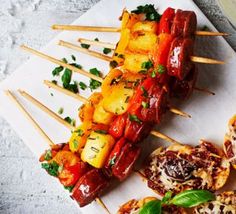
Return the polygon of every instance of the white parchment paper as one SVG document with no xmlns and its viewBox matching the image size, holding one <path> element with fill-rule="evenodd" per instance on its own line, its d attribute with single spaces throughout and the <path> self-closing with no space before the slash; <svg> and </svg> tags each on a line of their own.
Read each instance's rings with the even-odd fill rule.
<svg viewBox="0 0 236 214">
<path fill-rule="evenodd" d="M 236 111 L 236 58 L 235 53 L 222 37 L 199 37 L 197 40 L 195 55 L 210 57 L 227 61 L 227 65 L 198 65 L 199 77 L 197 84 L 200 87 L 206 87 L 215 92 L 215 96 L 206 95 L 198 92 L 194 92 L 191 98 L 185 102 L 178 103 L 178 107 L 192 115 L 192 119 L 186 119 L 169 114 L 160 126 L 155 128 L 184 143 L 196 145 L 201 138 L 209 140 L 221 146 L 226 128 L 227 121 Z M 37 157 L 48 147 L 42 138 L 12 102 L 2 91 L 9 89 L 13 91 L 26 108 L 55 143 L 66 142 L 70 136 L 70 131 L 50 118 L 44 113 L 28 102 L 17 93 L 17 89 L 24 89 L 57 113 L 60 106 L 65 108 L 64 116 L 70 116 L 77 119 L 77 110 L 81 102 L 47 88 L 43 83 L 44 79 L 53 80 L 51 72 L 56 65 L 37 57 L 31 57 L 26 63 L 19 68 L 8 78 L 0 84 L 0 112 L 5 119 L 9 122 L 25 143 Z M 192 10 L 196 12 L 198 20 L 198 28 L 205 26 L 205 25 L 214 31 L 214 27 L 198 8 L 191 0 L 160 1 L 131 0 L 133 1 L 117 0 L 102 0 L 73 23 L 80 25 L 107 26 L 115 26 L 119 27 L 120 23 L 118 19 L 125 7 L 129 10 L 135 9 L 137 5 L 146 4 L 155 4 L 161 14 L 168 7 Z M 62 32 L 45 47 L 41 51 L 60 59 L 64 57 L 69 58 L 72 54 L 76 56 L 78 63 L 82 65 L 85 70 L 96 67 L 106 74 L 109 69 L 108 63 L 75 51 L 56 45 L 60 39 L 71 42 L 76 44 L 79 37 L 91 39 L 98 38 L 102 41 L 113 42 L 117 42 L 119 37 L 119 33 L 76 32 L 70 32 Z M 123 183 L 115 187 L 105 195 L 102 198 L 112 213 L 115 213 L 119 205 L 132 198 L 138 198 L 154 194 L 139 177 L 133 175 Z M 168 143 L 149 137 L 143 144 L 144 149 L 143 154 L 143 158 L 149 152 L 160 145 L 168 145 Z M 83 213 L 100 213 L 105 212 L 95 202 L 85 208 L 81 209 Z M 73 74 L 73 80 L 88 82 L 88 78 L 82 76 L 78 74 Z M 235 182 L 232 178 L 228 183 L 226 187 L 232 189 L 236 187 Z M 90 90 L 80 91 L 83 96 L 89 96 Z M 98 48 L 91 48 L 95 50 L 103 50 Z M 79 119 L 76 124 L 80 124 Z"/>
</svg>

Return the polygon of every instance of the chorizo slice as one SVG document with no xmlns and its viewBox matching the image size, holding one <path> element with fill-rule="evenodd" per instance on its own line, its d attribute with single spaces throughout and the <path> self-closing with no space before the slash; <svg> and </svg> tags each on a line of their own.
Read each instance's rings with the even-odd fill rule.
<svg viewBox="0 0 236 214">
<path fill-rule="evenodd" d="M 171 46 L 168 58 L 167 65 L 167 71 L 170 76 L 173 76 L 180 80 L 183 80 L 187 75 L 193 67 L 193 63 L 192 63 L 190 58 L 193 54 L 193 50 L 194 44 L 193 40 L 188 38 L 175 38 L 172 43 Z"/>
<path fill-rule="evenodd" d="M 73 189 L 71 197 L 78 202 L 79 206 L 81 207 L 85 206 L 90 203 L 98 197 L 109 185 L 109 181 L 102 172 L 101 170 L 97 169 L 93 169 L 91 170 L 81 177 Z"/>
</svg>

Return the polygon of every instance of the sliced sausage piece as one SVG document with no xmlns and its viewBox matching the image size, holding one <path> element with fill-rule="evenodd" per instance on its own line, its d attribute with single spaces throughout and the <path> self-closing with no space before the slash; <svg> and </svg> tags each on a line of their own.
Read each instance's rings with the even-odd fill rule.
<svg viewBox="0 0 236 214">
<path fill-rule="evenodd" d="M 86 206 L 86 205 L 90 203 L 98 197 L 109 185 L 109 181 L 104 175 L 101 170 L 97 169 L 93 169 L 91 170 L 81 177 L 75 186 L 72 191 L 72 195 L 71 197 L 77 201 L 80 207 Z"/>
<path fill-rule="evenodd" d="M 174 37 L 193 38 L 194 38 L 195 32 L 197 28 L 197 21 L 196 14 L 192 11 L 187 11 L 177 10 L 174 19 L 171 29 L 171 33 Z"/>
<path fill-rule="evenodd" d="M 171 84 L 171 88 L 170 92 L 171 92 L 170 96 L 173 97 L 184 100 L 189 98 L 192 93 L 196 83 L 198 75 L 198 72 L 195 66 L 194 65 L 192 69 L 189 73 L 184 80 L 179 80 L 174 77 L 173 78 L 171 81 L 170 86 Z"/>
<path fill-rule="evenodd" d="M 148 105 L 145 109 L 144 106 L 141 110 L 141 113 L 140 118 L 142 121 L 149 122 L 154 122 L 158 125 L 161 121 L 163 114 L 166 112 L 167 108 L 167 94 L 164 88 L 159 88 L 161 87 L 157 85 L 153 85 L 148 91 Z"/>
<path fill-rule="evenodd" d="M 127 143 L 123 148 L 121 152 L 119 157 L 117 159 L 114 166 L 113 165 L 112 171 L 113 175 L 119 179 L 121 181 L 122 181 L 130 175 L 131 172 L 132 174 L 132 170 L 134 166 L 134 165 L 140 154 L 141 150 L 140 148 L 133 145 L 129 143 Z"/>
<path fill-rule="evenodd" d="M 150 132 L 152 128 L 153 124 L 147 123 L 148 122 L 143 123 L 141 122 L 131 121 L 129 120 L 131 119 L 127 118 L 126 126 L 124 136 L 127 140 L 133 143 L 136 143 L 142 140 L 146 137 L 147 137 Z"/>
<path fill-rule="evenodd" d="M 194 44 L 193 40 L 188 38 L 175 38 L 172 43 L 171 46 L 168 58 L 167 65 L 167 71 L 170 76 L 173 76 L 180 80 L 183 80 L 187 75 L 193 67 L 193 63 L 192 63 L 190 58 L 193 54 L 193 50 Z"/>
</svg>

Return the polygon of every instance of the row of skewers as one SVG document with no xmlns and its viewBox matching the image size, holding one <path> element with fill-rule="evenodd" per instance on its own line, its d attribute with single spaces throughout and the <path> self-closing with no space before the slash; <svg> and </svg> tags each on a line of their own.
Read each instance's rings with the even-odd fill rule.
<svg viewBox="0 0 236 214">
<path fill-rule="evenodd" d="M 51 140 L 47 137 L 51 149 L 47 150 L 40 158 L 42 165 L 50 175 L 57 177 L 64 186 L 72 191 L 72 197 L 78 202 L 80 206 L 84 206 L 96 199 L 102 203 L 98 196 L 104 192 L 114 178 L 122 181 L 132 172 L 134 165 L 140 154 L 141 150 L 136 143 L 142 141 L 149 133 L 175 143 L 167 149 L 159 149 L 152 154 L 142 174 L 148 181 L 148 185 L 162 196 L 170 190 L 177 193 L 185 189 L 206 189 L 214 191 L 222 187 L 225 183 L 229 174 L 229 165 L 221 151 L 217 149 L 210 143 L 204 141 L 195 148 L 183 145 L 163 134 L 152 130 L 154 124 L 161 124 L 163 114 L 168 110 L 186 117 L 187 114 L 171 106 L 170 100 L 174 98 L 187 99 L 196 87 L 197 72 L 193 62 L 204 62 L 224 64 L 220 61 L 193 56 L 194 37 L 203 33 L 196 32 L 196 16 L 194 12 L 178 10 L 168 8 L 163 14 L 159 21 L 152 5 L 145 5 L 151 8 L 154 18 L 150 20 L 149 14 L 139 8 L 131 13 L 123 10 L 122 19 L 122 28 L 116 30 L 121 32 L 121 38 L 117 45 L 113 45 L 114 53 L 112 57 L 106 57 L 98 53 L 83 49 L 70 43 L 62 41 L 58 44 L 85 52 L 109 61 L 111 66 L 111 71 L 104 79 L 79 68 L 47 55 L 24 46 L 23 48 L 39 56 L 47 59 L 61 66 L 89 77 L 101 83 L 101 93 L 97 92 L 93 93 L 89 99 L 85 98 L 49 81 L 44 81 L 47 85 L 66 94 L 70 95 L 84 103 L 79 114 L 82 124 L 77 128 L 73 127 L 41 103 L 25 92 L 20 93 L 74 132 L 68 144 L 54 145 Z M 96 43 L 86 40 L 91 44 L 112 46 L 112 44 L 96 41 Z M 94 28 L 81 27 L 85 30 L 94 30 Z M 63 27 L 74 31 L 75 27 Z M 208 174 L 210 180 L 205 183 L 205 179 Z M 111 28 L 99 28 L 104 31 Z M 202 162 L 202 156 L 208 160 Z M 47 135 L 41 130 L 43 137 Z"/>
</svg>

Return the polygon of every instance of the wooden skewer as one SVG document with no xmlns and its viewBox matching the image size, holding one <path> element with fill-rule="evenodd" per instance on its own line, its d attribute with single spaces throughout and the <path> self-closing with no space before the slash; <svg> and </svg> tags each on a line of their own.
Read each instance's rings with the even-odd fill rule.
<svg viewBox="0 0 236 214">
<path fill-rule="evenodd" d="M 104 27 L 88 26 L 71 25 L 60 25 L 54 24 L 53 26 L 52 24 L 52 29 L 55 30 L 60 30 L 77 31 L 85 31 L 102 32 L 120 32 L 120 29 L 115 27 Z"/>
<path fill-rule="evenodd" d="M 215 32 L 205 31 L 197 31 L 196 30 L 195 35 L 200 36 L 227 36 L 230 34 L 226 33 Z"/>
<path fill-rule="evenodd" d="M 93 45 L 98 46 L 105 48 L 108 48 L 114 50 L 116 47 L 116 45 L 111 43 L 105 42 L 103 42 L 92 40 L 87 39 L 83 38 L 79 38 L 78 41 L 79 42 L 83 44 Z"/>
<path fill-rule="evenodd" d="M 88 72 L 71 65 L 67 64 L 62 61 L 45 54 L 28 47 L 24 45 L 21 46 L 22 49 L 27 51 L 31 53 L 47 60 L 54 63 L 69 69 L 73 71 L 81 74 L 88 77 L 98 81 L 101 82 L 103 80 L 102 78 L 92 74 Z"/>
<path fill-rule="evenodd" d="M 205 88 L 195 87 L 194 86 L 194 90 L 201 92 L 208 93 L 210 95 L 215 95 L 215 93 Z"/>
<path fill-rule="evenodd" d="M 21 95 L 27 99 L 27 100 L 31 102 L 40 109 L 44 112 L 46 113 L 54 119 L 63 125 L 71 131 L 72 131 L 76 128 L 74 126 L 70 125 L 69 126 L 61 120 L 64 120 L 58 115 L 43 104 L 31 96 L 31 95 L 24 91 L 20 90 L 19 90 Z M 179 142 L 173 139 L 166 135 L 159 132 L 153 130 L 152 132 L 151 130 L 151 134 L 164 140 L 166 140 L 172 143 L 179 143 Z"/>
<path fill-rule="evenodd" d="M 75 127 L 70 124 L 66 121 L 60 117 L 58 117 L 58 115 L 54 112 L 48 108 L 43 104 L 37 100 L 29 94 L 24 91 L 19 89 L 18 92 L 24 97 L 32 103 L 37 106 L 46 113 L 56 120 L 60 123 L 67 127 L 68 128 L 72 131 L 73 131 Z"/>
<path fill-rule="evenodd" d="M 26 117 L 30 122 L 36 129 L 42 137 L 43 137 L 50 147 L 54 144 L 50 138 L 48 136 L 41 128 L 38 124 L 26 110 L 23 106 L 17 99 L 10 90 L 6 90 L 8 91 L 5 91 L 5 93 L 16 105 Z"/>
<path fill-rule="evenodd" d="M 85 97 L 83 97 L 78 94 L 72 93 L 74 92 L 69 91 L 66 89 L 53 83 L 53 82 L 46 80 L 44 80 L 44 84 L 51 88 L 55 89 L 56 90 L 69 96 L 71 96 L 76 99 L 84 103 L 88 101 Z M 188 114 L 176 108 L 170 107 L 169 109 L 172 113 L 185 117 L 190 118 L 192 117 Z"/>
<path fill-rule="evenodd" d="M 52 88 L 65 94 L 78 100 L 84 103 L 88 100 L 87 99 L 77 93 L 74 93 L 62 87 L 57 85 L 50 81 L 46 80 L 44 80 L 44 84 L 51 88 Z"/>
<path fill-rule="evenodd" d="M 194 56 L 190 56 L 191 61 L 194 62 L 208 64 L 225 64 L 225 62 L 223 61 L 221 61 L 209 58 Z"/>
<path fill-rule="evenodd" d="M 77 45 L 67 42 L 60 40 L 58 44 L 58 45 L 66 47 L 80 52 L 87 54 L 91 56 L 93 56 L 100 59 L 107 61 L 111 61 L 112 59 L 112 58 L 106 55 L 102 54 L 98 52 L 83 48 Z"/>
<path fill-rule="evenodd" d="M 66 42 L 62 41 L 64 43 L 63 46 L 74 49 L 87 54 L 104 60 L 104 57 L 105 55 L 102 54 L 94 51 L 90 51 L 86 49 L 82 48 L 71 43 Z M 190 60 L 193 62 L 199 63 L 212 64 L 225 64 L 225 62 L 209 58 L 202 57 L 196 56 L 190 56 Z M 110 61 L 112 61 L 112 57 L 106 56 L 106 58 L 105 60 Z"/>
<path fill-rule="evenodd" d="M 10 97 L 8 98 L 12 98 L 11 99 L 27 118 L 31 123 L 37 130 L 46 141 L 50 147 L 54 145 L 53 141 L 48 137 L 48 136 L 42 129 L 38 124 L 27 111 L 23 106 L 11 92 L 12 91 L 7 90 L 6 92 L 5 90 L 6 95 Z M 27 97 L 27 99 L 30 99 L 34 104 L 39 103 L 33 97 L 26 93 L 22 91 L 20 91 L 23 96 Z M 109 210 L 108 209 L 105 205 L 103 201 L 99 198 L 96 198 L 97 203 L 103 207 L 105 209 L 108 214 L 110 214 Z M 40 102 L 40 108 L 47 113 L 52 112 L 50 109 L 48 112 L 48 108 L 42 104 Z M 56 116 L 52 116 L 54 115 L 50 113 L 50 117 L 51 115 L 54 119 L 55 117 Z M 63 123 L 66 127 L 68 127 L 67 125 Z M 61 119 L 60 117 L 59 121 Z M 55 114 L 54 111 L 53 113 Z"/>
<path fill-rule="evenodd" d="M 121 30 L 120 28 L 112 27 L 103 27 L 89 26 L 71 25 L 62 25 L 54 24 L 56 25 L 52 25 L 52 29 L 57 30 L 77 31 L 85 31 L 102 32 L 120 32 Z M 206 31 L 197 31 L 196 30 L 195 35 L 202 36 L 226 36 L 229 34 L 225 33 L 214 32 Z"/>
<path fill-rule="evenodd" d="M 177 114 L 184 117 L 188 118 L 192 118 L 190 117 L 192 116 L 178 109 L 171 107 L 169 107 L 169 111 L 175 114 Z"/>
</svg>

